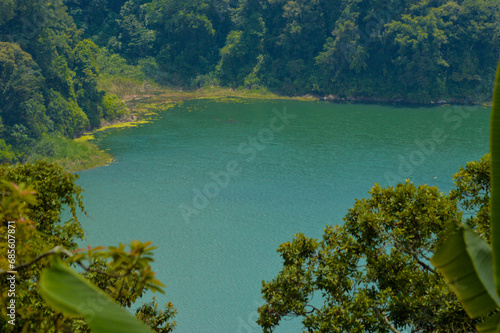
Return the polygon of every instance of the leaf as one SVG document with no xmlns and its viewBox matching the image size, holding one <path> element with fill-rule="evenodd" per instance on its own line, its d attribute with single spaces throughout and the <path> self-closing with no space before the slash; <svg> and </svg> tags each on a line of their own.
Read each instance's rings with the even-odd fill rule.
<svg viewBox="0 0 500 333">
<path fill-rule="evenodd" d="M 500 58 L 497 70 L 493 95 L 493 105 L 491 113 L 490 130 L 491 171 L 490 213 L 491 229 L 491 241 L 493 252 L 495 279 L 495 283 L 497 292 L 500 292 Z"/>
<path fill-rule="evenodd" d="M 468 228 L 464 226 L 451 236 L 436 252 L 430 261 L 440 272 L 461 301 L 464 308 L 471 317 L 475 318 L 486 315 L 499 307 L 500 301 L 496 292 L 492 264 L 492 254 L 491 249 L 488 244 Z"/>
<path fill-rule="evenodd" d="M 73 270 L 63 263 L 60 258 L 56 258 L 52 267 L 44 270 L 40 279 L 40 285 L 38 291 L 45 301 L 56 310 L 61 312 L 68 316 L 75 317 L 83 317 L 91 329 L 95 333 L 149 333 L 153 332 L 144 324 L 123 308 L 121 307 L 102 291 L 79 275 Z"/>
</svg>

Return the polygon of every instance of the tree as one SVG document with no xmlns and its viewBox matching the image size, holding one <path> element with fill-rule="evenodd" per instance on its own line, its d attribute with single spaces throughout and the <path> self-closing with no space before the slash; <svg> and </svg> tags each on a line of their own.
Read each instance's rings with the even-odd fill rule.
<svg viewBox="0 0 500 333">
<path fill-rule="evenodd" d="M 17 305 L 15 327 L 7 323 L 10 319 L 3 310 L 0 316 L 0 330 L 16 332 L 34 331 L 53 332 L 69 331 L 74 332 L 90 332 L 88 324 L 94 330 L 99 321 L 91 322 L 88 316 L 116 315 L 122 318 L 130 316 L 126 311 L 120 310 L 118 304 L 127 309 L 148 291 L 162 291 L 163 285 L 155 277 L 150 265 L 154 248 L 150 242 L 133 241 L 128 245 L 121 244 L 117 246 L 77 249 L 77 241 L 83 239 L 84 235 L 77 216 L 77 210 L 83 210 L 81 188 L 74 183 L 77 176 L 65 172 L 56 165 L 43 162 L 12 166 L 0 165 L 0 227 L 1 235 L 0 250 L 5 254 L 9 248 L 8 234 L 15 236 L 15 262 L 6 256 L 0 257 L 0 304 L 5 310 L 10 299 L 8 281 L 4 278 L 9 271 L 16 270 L 16 301 Z M 146 307 L 141 313 L 145 322 L 149 321 L 155 329 L 163 325 L 171 328 L 176 324 L 166 322 L 174 317 L 175 311 L 170 304 L 164 311 L 158 310 L 156 303 L 148 303 L 151 309 Z M 71 213 L 68 221 L 61 221 L 62 206 L 68 207 Z M 71 290 L 93 290 L 88 296 L 67 294 Z M 97 298 L 101 304 L 109 303 L 105 311 L 96 311 Z M 84 280 L 67 265 L 80 268 Z M 96 293 L 90 283 L 100 287 L 102 291 Z M 68 287 L 64 284 L 69 280 L 78 281 Z M 79 314 L 85 321 L 74 315 Z"/>
<path fill-rule="evenodd" d="M 178 84 L 185 84 L 198 75 L 207 73 L 215 63 L 218 38 L 213 21 L 216 20 L 217 15 L 213 7 L 208 2 L 201 0 L 176 1 L 172 0 L 154 0 L 146 5 L 146 15 L 149 22 L 148 26 L 157 31 L 156 39 L 158 50 L 156 58 L 161 69 L 169 75 L 171 83 Z"/>
<path fill-rule="evenodd" d="M 450 193 L 450 198 L 458 200 L 460 207 L 464 212 L 466 216 L 466 222 L 469 227 L 475 228 L 477 233 L 484 239 L 490 241 L 490 220 L 489 213 L 491 158 L 489 153 L 477 161 L 468 162 L 465 167 L 461 167 L 459 171 L 453 176 L 455 187 Z"/>
<path fill-rule="evenodd" d="M 316 80 L 314 59 L 320 51 L 327 37 L 331 31 L 326 29 L 330 25 L 329 19 L 332 15 L 331 11 L 341 6 L 335 1 L 324 1 L 320 0 L 306 1 L 274 1 L 266 4 L 263 19 L 266 28 L 263 38 L 266 60 L 265 64 L 261 70 L 262 81 L 281 92 L 288 95 L 309 93 L 318 87 L 313 87 Z"/>
<path fill-rule="evenodd" d="M 12 147 L 9 145 L 7 145 L 5 141 L 0 139 L 0 163 L 6 163 L 13 162 L 17 159 L 16 158 L 15 152 L 12 151 Z"/>
<path fill-rule="evenodd" d="M 233 16 L 235 22 L 236 30 L 232 30 L 227 36 L 225 45 L 220 51 L 220 60 L 215 71 L 224 85 L 238 86 L 243 84 L 245 79 L 252 71 L 258 62 L 258 57 L 262 52 L 262 45 L 265 28 L 262 16 L 262 3 L 258 0 L 246 0 L 241 1 Z"/>
<path fill-rule="evenodd" d="M 18 43 L 24 52 L 29 53 L 38 65 L 45 80 L 45 87 L 61 93 L 66 100 L 72 99 L 69 87 L 74 83 L 77 87 L 81 82 L 72 76 L 71 53 L 83 36 L 125 58 L 131 65 L 148 64 L 150 76 L 165 84 L 192 87 L 202 84 L 269 88 L 276 92 L 287 95 L 308 94 L 332 95 L 349 98 L 427 103 L 444 100 L 458 102 L 474 101 L 487 102 L 491 95 L 489 85 L 494 75 L 494 63 L 500 43 L 500 2 L 495 0 L 433 1 L 339 0 L 222 0 L 218 1 L 194 0 L 55 0 L 48 3 L 41 0 L 25 1 L 2 0 L 0 4 L 0 40 Z M 103 111 L 99 102 L 86 103 L 92 94 L 92 86 L 88 92 L 80 91 L 78 104 L 89 116 L 91 126 L 97 126 Z"/>
<path fill-rule="evenodd" d="M 118 21 L 121 31 L 119 38 L 122 48 L 122 52 L 130 58 L 134 59 L 141 58 L 151 55 L 154 42 L 156 38 L 156 31 L 148 29 L 146 25 L 147 20 L 145 18 L 146 13 L 145 6 L 146 1 L 142 0 L 138 1 L 128 0 L 122 7 L 120 11 L 120 18 Z"/>
<path fill-rule="evenodd" d="M 99 47 L 89 39 L 86 39 L 77 44 L 72 53 L 72 61 L 73 69 L 76 73 L 75 80 L 75 89 L 78 103 L 88 117 L 91 127 L 96 127 L 100 125 L 100 121 L 103 115 L 102 105 L 102 100 L 105 92 L 98 89 L 97 84 L 97 78 L 100 71 L 97 62 L 97 58 L 100 51 Z"/>
<path fill-rule="evenodd" d="M 47 107 L 47 115 L 54 121 L 54 130 L 61 133 L 66 136 L 72 138 L 78 133 L 80 133 L 89 127 L 89 121 L 87 116 L 79 106 L 75 100 L 67 100 L 58 92 L 51 89 L 49 93 L 49 103 Z"/>
<path fill-rule="evenodd" d="M 110 10 L 110 7 L 118 5 L 121 6 L 126 0 L 113 1 L 105 0 L 64 0 L 65 4 L 69 7 L 69 12 L 77 23 L 81 26 L 85 27 L 90 33 L 95 34 L 98 27 L 100 27 L 105 21 Z"/>
<path fill-rule="evenodd" d="M 33 139 L 38 137 L 50 128 L 51 122 L 45 113 L 44 99 L 42 94 L 42 90 L 44 83 L 44 79 L 37 64 L 35 63 L 30 54 L 24 52 L 17 44 L 0 42 L 0 98 L 3 102 L 0 106 L 0 115 L 4 124 L 11 129 L 16 125 L 22 126 L 26 128 L 28 137 Z"/>
<path fill-rule="evenodd" d="M 454 294 L 447 286 L 440 273 L 430 265 L 430 256 L 437 248 L 439 239 L 445 239 L 449 229 L 454 230 L 462 222 L 462 212 L 458 209 L 456 198 L 468 207 L 481 202 L 483 196 L 488 194 L 489 178 L 486 170 L 487 158 L 482 158 L 479 169 L 470 164 L 456 175 L 458 189 L 454 191 L 453 199 L 436 188 L 425 185 L 417 186 L 408 181 L 394 187 L 382 188 L 376 184 L 369 192 L 368 198 L 357 201 L 345 217 L 343 226 L 327 226 L 322 240 L 311 239 L 297 233 L 293 241 L 282 244 L 278 250 L 284 261 L 282 270 L 274 280 L 263 283 L 262 291 L 266 304 L 259 308 L 259 323 L 266 332 L 271 332 L 285 317 L 301 317 L 305 329 L 310 332 L 400 332 L 408 329 L 427 332 L 434 331 L 468 332 L 474 329 L 475 320 L 469 318 Z M 477 230 L 480 235 L 485 235 L 482 223 L 478 223 Z M 479 217 L 469 219 L 469 223 L 474 226 Z M 474 201 L 470 201 L 471 194 Z"/>
<path fill-rule="evenodd" d="M 418 99 L 422 98 L 423 101 L 445 95 L 444 87 L 439 85 L 439 73 L 443 72 L 449 65 L 443 57 L 442 51 L 448 42 L 447 26 L 452 22 L 445 22 L 443 18 L 441 9 L 429 8 L 418 8 L 420 6 L 415 6 L 418 10 L 427 11 L 426 15 L 403 15 L 401 21 L 394 21 L 389 24 L 387 34 L 394 39 L 394 44 L 398 47 L 397 56 L 394 60 L 401 78 L 399 83 L 409 91 L 418 92 Z"/>
<path fill-rule="evenodd" d="M 349 72 L 358 74 L 367 69 L 367 62 L 368 54 L 365 49 L 361 44 L 361 38 L 359 31 L 354 23 L 348 20 L 338 24 L 337 28 L 332 33 L 336 38 L 329 37 L 324 46 L 324 50 L 316 58 L 316 64 L 329 74 L 323 79 L 331 81 L 324 83 L 329 85 L 333 83 L 343 84 L 342 72 Z"/>
<path fill-rule="evenodd" d="M 1 25 L 7 21 L 9 21 L 14 15 L 14 9 L 15 7 L 14 0 L 1 0 L 0 3 L 0 25 Z"/>
<path fill-rule="evenodd" d="M 84 32 L 77 28 L 62 0 L 54 0 L 49 3 L 39 0 L 33 1 L 3 1 L 0 5 L 3 11 L 0 20 L 0 116 L 2 120 L 1 137 L 7 144 L 14 147 L 19 161 L 30 154 L 29 148 L 44 135 L 57 132 L 71 138 L 84 130 L 99 126 L 103 118 L 109 120 L 124 113 L 123 104 L 114 101 L 114 97 L 108 96 L 106 106 L 103 99 L 105 92 L 97 88 L 99 69 L 96 58 L 100 53 L 99 46 L 87 39 L 82 41 L 80 36 Z M 105 1 L 95 1 L 100 7 L 105 6 Z M 101 8 L 87 8 L 101 13 Z"/>
</svg>

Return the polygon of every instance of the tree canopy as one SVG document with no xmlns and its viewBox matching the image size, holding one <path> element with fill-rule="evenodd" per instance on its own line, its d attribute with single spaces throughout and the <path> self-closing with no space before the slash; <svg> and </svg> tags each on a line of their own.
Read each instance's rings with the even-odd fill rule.
<svg viewBox="0 0 500 333">
<path fill-rule="evenodd" d="M 427 103 L 441 99 L 467 101 L 467 99 L 489 101 L 491 96 L 490 86 L 494 76 L 495 62 L 500 46 L 500 4 L 496 0 L 370 1 L 300 1 L 226 0 L 214 2 L 202 0 L 191 1 L 131 0 L 124 2 L 100 2 L 103 12 L 95 17 L 81 15 L 92 8 L 87 2 L 68 1 L 68 9 L 91 37 L 97 35 L 99 44 L 123 55 L 133 63 L 147 56 L 154 58 L 160 69 L 167 74 L 161 77 L 169 84 L 200 85 L 200 76 L 216 77 L 220 84 L 229 86 L 264 87 L 283 94 L 316 94 Z"/>
<path fill-rule="evenodd" d="M 298 233 L 292 241 L 282 244 L 278 250 L 283 259 L 283 269 L 272 281 L 263 282 L 262 295 L 267 303 L 259 308 L 259 323 L 266 332 L 272 332 L 284 317 L 301 317 L 304 328 L 309 332 L 402 332 L 406 330 L 429 332 L 443 331 L 454 332 L 473 332 L 476 321 L 470 319 L 440 273 L 430 263 L 430 258 L 441 242 L 465 220 L 484 239 L 489 233 L 483 212 L 488 209 L 490 156 L 486 156 L 479 161 L 469 163 L 454 176 L 456 187 L 450 194 L 441 193 L 437 188 L 425 185 L 417 186 L 408 181 L 393 187 L 383 188 L 376 184 L 369 192 L 369 197 L 357 201 L 344 218 L 342 226 L 327 226 L 323 238 L 319 240 L 308 238 Z M 465 217 L 459 206 L 472 213 Z"/>
<path fill-rule="evenodd" d="M 23 150 L 34 145 L 46 133 L 60 134 L 72 138 L 86 130 L 99 126 L 103 119 L 110 120 L 120 115 L 112 111 L 122 103 L 97 87 L 97 80 L 100 70 L 97 64 L 97 58 L 102 50 L 89 39 L 82 38 L 83 30 L 78 28 L 62 0 L 58 0 L 47 3 L 43 1 L 15 1 L 1 1 L 2 13 L 0 20 L 0 137 L 5 143 L 0 150 L 4 161 L 23 160 Z M 107 95 L 108 103 L 103 102 Z"/>
</svg>

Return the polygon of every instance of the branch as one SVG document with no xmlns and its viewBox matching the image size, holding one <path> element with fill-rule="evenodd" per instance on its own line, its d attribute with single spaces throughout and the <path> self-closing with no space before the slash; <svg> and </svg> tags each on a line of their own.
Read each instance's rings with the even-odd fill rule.
<svg viewBox="0 0 500 333">
<path fill-rule="evenodd" d="M 73 254 L 60 245 L 58 245 L 52 249 L 47 252 L 40 255 L 28 263 L 22 264 L 17 266 L 12 270 L 7 271 L 5 270 L 0 270 L 0 275 L 6 274 L 10 272 L 15 272 L 15 274 L 20 271 L 34 264 L 44 258 L 54 254 L 63 254 L 69 257 L 73 257 Z M 79 261 L 76 261 L 77 264 L 88 273 L 88 272 L 92 272 L 104 275 L 115 278 L 120 278 L 126 276 L 126 274 L 118 275 L 110 274 L 106 272 L 89 268 L 84 265 Z"/>
<path fill-rule="evenodd" d="M 390 330 L 394 333 L 400 333 L 391 323 L 388 319 L 376 306 L 372 305 L 371 304 L 371 308 L 375 311 L 378 316 L 384 320 L 384 321 L 388 326 Z"/>
<path fill-rule="evenodd" d="M 34 264 L 45 257 L 55 254 L 63 254 L 70 257 L 72 256 L 72 253 L 65 249 L 65 248 L 61 246 L 57 246 L 52 249 L 44 254 L 40 255 L 30 262 L 16 266 L 12 271 L 17 272 L 18 272 Z M 1 270 L 0 271 L 0 275 L 2 275 L 6 274 L 11 271 Z"/>
<path fill-rule="evenodd" d="M 436 271 L 431 267 L 422 261 L 418 258 L 418 253 L 415 252 L 417 251 L 410 249 L 405 249 L 401 248 L 399 243 L 395 238 L 394 241 L 394 245 L 396 248 L 397 249 L 402 252 L 409 252 L 415 261 L 427 271 L 433 273 Z M 427 259 L 423 254 L 422 256 L 426 259 Z"/>
<path fill-rule="evenodd" d="M 435 272 L 433 268 L 432 268 L 428 265 L 420 260 L 416 255 L 412 253 L 412 254 L 414 258 L 417 262 L 418 263 L 425 269 L 429 272 Z"/>
<path fill-rule="evenodd" d="M 314 312 L 314 311 L 318 311 L 320 314 L 324 316 L 324 313 L 319 309 L 313 306 L 313 305 L 308 304 L 304 306 L 307 307 L 307 306 L 312 308 L 312 310 L 308 312 L 306 312 L 306 314 L 310 314 Z"/>
<path fill-rule="evenodd" d="M 108 276 L 108 277 L 117 278 L 121 278 L 127 276 L 127 274 L 120 274 L 122 275 L 116 274 L 112 274 L 99 270 L 94 269 L 87 267 L 79 261 L 76 261 L 76 262 L 81 268 L 85 270 L 86 273 L 96 273 Z"/>
</svg>

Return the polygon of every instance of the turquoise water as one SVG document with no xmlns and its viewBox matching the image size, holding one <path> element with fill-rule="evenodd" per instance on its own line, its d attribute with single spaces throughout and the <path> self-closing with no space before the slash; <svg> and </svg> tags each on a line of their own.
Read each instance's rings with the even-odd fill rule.
<svg viewBox="0 0 500 333">
<path fill-rule="evenodd" d="M 325 225 L 338 224 L 357 198 L 362 198 L 376 182 L 386 187 L 408 178 L 418 184 L 436 185 L 443 191 L 451 190 L 451 175 L 468 161 L 478 159 L 488 151 L 489 108 L 479 107 L 445 106 L 430 108 L 413 108 L 370 105 L 342 105 L 316 102 L 239 100 L 223 101 L 196 100 L 187 102 L 159 115 L 155 122 L 140 127 L 112 131 L 102 138 L 101 145 L 116 156 L 116 162 L 108 166 L 81 172 L 79 183 L 85 190 L 84 204 L 91 218 L 81 218 L 90 245 L 110 245 L 137 239 L 144 241 L 151 240 L 157 247 L 154 266 L 158 278 L 167 285 L 166 295 L 156 295 L 161 303 L 172 301 L 177 310 L 177 332 L 259 332 L 256 309 L 262 302 L 260 298 L 261 281 L 272 279 L 282 266 L 276 248 L 300 231 L 311 237 L 320 237 Z M 300 324 L 287 320 L 277 332 L 300 332 Z"/>
</svg>

